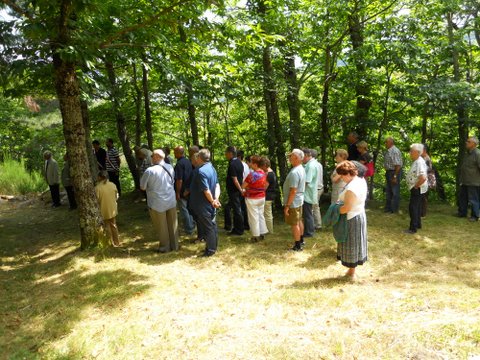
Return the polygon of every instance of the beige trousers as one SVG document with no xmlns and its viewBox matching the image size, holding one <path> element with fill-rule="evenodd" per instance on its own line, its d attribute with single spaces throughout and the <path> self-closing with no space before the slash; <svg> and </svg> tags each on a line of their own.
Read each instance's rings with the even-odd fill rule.
<svg viewBox="0 0 480 360">
<path fill-rule="evenodd" d="M 110 238 L 112 241 L 113 245 L 117 246 L 121 244 L 119 242 L 118 229 L 116 223 L 116 217 L 109 219 L 104 219 L 104 223 L 108 234 L 109 234 Z"/>
<path fill-rule="evenodd" d="M 318 194 L 317 201 L 316 203 L 312 205 L 313 214 L 314 218 L 314 223 L 315 229 L 318 229 L 322 227 L 322 221 L 319 203 L 320 201 L 321 195 L 323 194 L 324 190 L 322 189 L 323 190 L 318 190 Z"/>
<path fill-rule="evenodd" d="M 267 229 L 269 234 L 273 234 L 273 210 L 272 212 L 273 201 L 265 201 L 264 210 L 264 216 Z"/>
<path fill-rule="evenodd" d="M 178 226 L 176 206 L 164 212 L 159 212 L 153 209 L 149 209 L 150 216 L 156 233 L 159 241 L 159 251 L 161 252 L 178 251 L 178 240 L 179 236 L 178 231 Z"/>
</svg>

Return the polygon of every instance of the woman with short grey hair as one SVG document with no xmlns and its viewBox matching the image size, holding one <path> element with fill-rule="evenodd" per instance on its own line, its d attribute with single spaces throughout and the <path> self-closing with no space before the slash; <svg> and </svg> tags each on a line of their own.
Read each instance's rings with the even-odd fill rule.
<svg viewBox="0 0 480 360">
<path fill-rule="evenodd" d="M 405 230 L 405 233 L 412 234 L 416 233 L 418 229 L 421 229 L 421 219 L 423 199 L 428 189 L 427 176 L 427 167 L 422 155 L 424 146 L 421 144 L 416 143 L 411 145 L 409 154 L 411 159 L 413 162 L 406 177 L 407 182 L 410 192 L 409 212 L 410 218 L 410 224 L 409 229 Z"/>
</svg>

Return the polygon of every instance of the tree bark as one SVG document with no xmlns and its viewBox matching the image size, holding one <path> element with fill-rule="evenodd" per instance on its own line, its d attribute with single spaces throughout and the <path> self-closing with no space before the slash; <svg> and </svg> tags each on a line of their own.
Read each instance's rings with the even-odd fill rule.
<svg viewBox="0 0 480 360">
<path fill-rule="evenodd" d="M 274 148 L 277 160 L 277 164 L 280 175 L 281 183 L 285 180 L 287 174 L 286 153 L 283 137 L 279 112 L 277 100 L 277 93 L 272 64 L 271 59 L 271 50 L 270 46 L 265 46 L 263 52 L 264 89 L 265 93 L 267 117 L 270 117 L 270 121 L 273 125 Z"/>
<path fill-rule="evenodd" d="M 122 146 L 123 152 L 133 179 L 134 179 L 135 189 L 140 189 L 140 185 L 138 173 L 137 171 L 135 158 L 132 151 L 129 138 L 126 127 L 125 117 L 122 112 L 120 106 L 120 97 L 115 70 L 113 64 L 110 60 L 105 60 L 106 69 L 111 88 L 110 95 L 112 106 L 115 115 L 117 126 L 117 130 L 120 142 Z"/>
<path fill-rule="evenodd" d="M 149 149 L 153 151 L 154 149 L 153 139 L 152 120 L 150 104 L 149 90 L 148 83 L 148 71 L 146 65 L 146 57 L 143 53 L 142 58 L 143 63 L 142 66 L 142 84 L 144 101 L 145 113 L 145 129 L 147 137 L 147 142 Z"/>
<path fill-rule="evenodd" d="M 465 142 L 468 136 L 467 111 L 465 103 L 461 100 L 456 104 L 457 122 L 458 143 L 457 164 L 457 175 L 456 180 L 457 194 L 459 189 L 459 176 L 465 151 Z M 461 81 L 460 63 L 459 60 L 459 53 L 457 47 L 454 31 L 456 27 L 453 20 L 453 13 L 449 13 L 446 15 L 447 19 L 447 29 L 449 42 L 449 46 L 451 50 L 451 58 L 453 69 L 453 79 L 456 83 Z"/>
<path fill-rule="evenodd" d="M 356 8 L 349 17 L 349 31 L 353 52 L 353 59 L 356 69 L 355 84 L 356 102 L 355 119 L 358 133 L 361 138 L 366 138 L 368 134 L 369 124 L 369 110 L 372 104 L 372 102 L 370 98 L 371 88 L 366 72 L 366 67 L 363 52 L 364 38 L 363 31 L 364 29 L 359 17 L 358 11 Z"/>
<path fill-rule="evenodd" d="M 295 55 L 288 49 L 286 48 L 284 56 L 285 69 L 284 74 L 287 86 L 287 102 L 289 110 L 290 122 L 290 142 L 292 148 L 299 148 L 300 146 L 301 126 L 299 92 L 299 86 L 297 78 L 297 73 L 295 65 Z"/>
<path fill-rule="evenodd" d="M 92 146 L 90 134 L 90 119 L 89 115 L 88 104 L 85 100 L 81 100 L 81 108 L 82 114 L 83 124 L 85 131 L 85 138 L 86 144 L 85 144 L 87 156 L 88 156 L 89 164 L 93 182 L 96 183 L 97 176 L 98 172 L 98 167 L 97 160 L 92 149 Z"/>
<path fill-rule="evenodd" d="M 100 214 L 89 164 L 89 157 L 85 147 L 87 139 L 82 116 L 79 85 L 74 62 L 62 59 L 59 51 L 70 44 L 70 33 L 69 20 L 72 15 L 73 7 L 71 1 L 60 1 L 59 8 L 57 35 L 52 41 L 52 52 L 54 83 L 62 116 L 64 138 L 71 162 L 71 172 L 73 185 L 77 193 L 79 222 L 81 237 L 81 249 L 86 249 L 104 243 L 103 228 L 103 221 Z"/>
<path fill-rule="evenodd" d="M 141 138 L 142 130 L 141 121 L 142 117 L 141 114 L 142 106 L 141 102 L 142 98 L 142 91 L 138 85 L 137 71 L 136 64 L 133 64 L 132 67 L 133 73 L 133 77 L 132 81 L 134 90 L 135 116 L 135 146 L 141 146 Z"/>
<path fill-rule="evenodd" d="M 187 99 L 188 116 L 191 129 L 192 140 L 194 145 L 199 145 L 199 141 L 198 126 L 196 118 L 196 109 L 194 104 L 193 103 L 193 99 L 194 99 L 192 86 L 190 82 L 186 82 L 185 87 L 185 88 Z"/>
</svg>

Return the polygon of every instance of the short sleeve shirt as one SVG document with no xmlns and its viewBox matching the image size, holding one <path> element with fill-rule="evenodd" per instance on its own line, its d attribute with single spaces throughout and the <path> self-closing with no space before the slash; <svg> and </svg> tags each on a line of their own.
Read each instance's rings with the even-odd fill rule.
<svg viewBox="0 0 480 360">
<path fill-rule="evenodd" d="M 95 186 L 95 190 L 96 194 L 100 207 L 101 214 L 103 218 L 108 220 L 117 216 L 117 196 L 118 194 L 116 186 L 114 183 L 108 181 L 104 182 L 102 181 Z"/>
<path fill-rule="evenodd" d="M 119 161 L 119 154 L 118 150 L 114 147 L 111 148 L 107 150 L 106 166 L 106 170 L 111 172 L 115 171 L 119 171 L 120 164 Z"/>
<path fill-rule="evenodd" d="M 391 147 L 385 152 L 384 157 L 384 166 L 386 170 L 395 170 L 395 166 L 399 166 L 402 167 L 403 165 L 403 161 L 401 151 L 394 145 Z"/>
<path fill-rule="evenodd" d="M 407 175 L 406 179 L 409 189 L 413 188 L 417 182 L 419 177 L 423 175 L 426 180 L 427 176 L 427 166 L 424 159 L 420 157 L 413 162 Z M 420 193 L 423 194 L 428 191 L 428 181 L 425 181 L 420 187 Z"/>
<path fill-rule="evenodd" d="M 305 165 L 305 184 L 304 201 L 309 204 L 313 204 L 317 202 L 318 188 L 317 189 L 318 175 L 318 169 L 315 164 L 316 160 L 312 158 Z"/>
<path fill-rule="evenodd" d="M 355 200 L 350 210 L 347 214 L 347 220 L 349 220 L 360 214 L 365 213 L 365 203 L 367 195 L 368 190 L 366 181 L 362 178 L 355 176 L 345 187 L 343 191 L 339 195 L 339 200 L 343 202 L 347 191 L 351 191 L 355 196 Z"/>
<path fill-rule="evenodd" d="M 284 203 L 288 200 L 289 193 L 291 188 L 296 188 L 297 190 L 295 195 L 294 200 L 290 206 L 290 208 L 297 208 L 303 206 L 304 201 L 305 181 L 305 171 L 302 165 L 299 165 L 291 169 L 291 170 L 287 176 L 283 185 Z"/>
<path fill-rule="evenodd" d="M 212 164 L 209 162 L 194 169 L 190 187 L 190 199 L 189 206 L 191 210 L 198 214 L 207 213 L 214 214 L 215 210 L 205 196 L 204 191 L 208 189 L 215 198 L 215 192 L 218 181 L 217 173 Z"/>
<path fill-rule="evenodd" d="M 191 176 L 193 169 L 192 165 L 190 161 L 184 157 L 179 158 L 175 166 L 175 180 L 182 180 L 182 184 L 180 192 L 182 195 L 185 191 L 187 183 Z"/>
<path fill-rule="evenodd" d="M 239 184 L 241 185 L 243 181 L 244 168 L 243 164 L 241 160 L 237 158 L 234 158 L 230 160 L 229 165 L 227 172 L 226 185 L 227 192 L 232 193 L 239 190 L 235 187 L 233 180 L 233 177 L 237 177 Z"/>
<path fill-rule="evenodd" d="M 141 189 L 146 190 L 147 196 L 147 203 L 150 208 L 158 212 L 164 212 L 176 206 L 176 202 L 173 177 L 174 179 L 174 171 L 172 166 L 163 161 L 158 165 L 154 165 L 146 170 L 141 179 L 140 184 Z"/>
<path fill-rule="evenodd" d="M 249 173 L 245 181 L 248 185 L 246 193 L 246 198 L 257 199 L 265 198 L 267 179 L 266 175 L 264 171 L 259 169 L 259 170 Z"/>
</svg>

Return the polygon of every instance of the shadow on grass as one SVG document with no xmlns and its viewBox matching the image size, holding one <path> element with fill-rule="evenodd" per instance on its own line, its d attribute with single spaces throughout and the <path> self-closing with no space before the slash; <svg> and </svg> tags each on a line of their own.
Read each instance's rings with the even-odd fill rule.
<svg viewBox="0 0 480 360">
<path fill-rule="evenodd" d="M 290 289 L 309 290 L 313 288 L 318 289 L 325 288 L 323 289 L 330 288 L 343 287 L 346 285 L 351 285 L 352 283 L 351 281 L 343 276 L 337 277 L 332 277 L 314 280 L 305 282 L 301 281 L 297 281 L 292 283 L 285 287 Z"/>
</svg>

